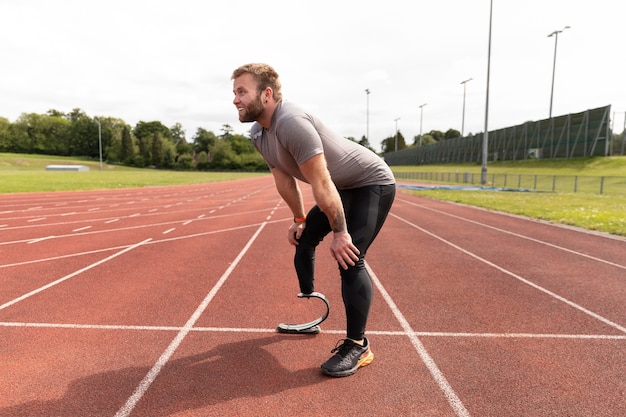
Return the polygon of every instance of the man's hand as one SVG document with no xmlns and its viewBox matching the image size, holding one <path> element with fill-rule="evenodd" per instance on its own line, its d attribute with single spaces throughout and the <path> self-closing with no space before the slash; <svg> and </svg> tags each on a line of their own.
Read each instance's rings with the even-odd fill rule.
<svg viewBox="0 0 626 417">
<path fill-rule="evenodd" d="M 352 242 L 351 236 L 346 232 L 335 232 L 330 247 L 331 254 L 334 258 L 344 270 L 348 269 L 348 266 L 354 266 L 356 261 L 358 261 L 360 252 L 356 246 Z"/>
<path fill-rule="evenodd" d="M 306 222 L 295 222 L 289 227 L 288 232 L 288 240 L 291 245 L 296 246 L 300 243 L 298 241 L 302 234 L 302 233 L 306 227 Z"/>
</svg>

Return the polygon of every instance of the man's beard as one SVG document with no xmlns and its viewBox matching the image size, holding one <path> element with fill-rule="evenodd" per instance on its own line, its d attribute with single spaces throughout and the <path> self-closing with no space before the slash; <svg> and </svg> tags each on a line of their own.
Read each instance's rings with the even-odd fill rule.
<svg viewBox="0 0 626 417">
<path fill-rule="evenodd" d="M 244 113 L 239 113 L 239 119 L 241 123 L 249 122 L 253 122 L 257 120 L 263 113 L 265 111 L 259 95 L 256 100 L 252 101 L 249 105 L 246 106 Z"/>
</svg>

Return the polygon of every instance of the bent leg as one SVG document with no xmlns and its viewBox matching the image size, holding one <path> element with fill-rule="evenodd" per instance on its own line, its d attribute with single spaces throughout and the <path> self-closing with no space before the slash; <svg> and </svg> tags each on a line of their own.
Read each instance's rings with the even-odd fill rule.
<svg viewBox="0 0 626 417">
<path fill-rule="evenodd" d="M 344 190 L 340 192 L 344 206 L 348 228 L 354 244 L 359 249 L 360 253 L 358 262 L 346 270 L 339 268 L 342 280 L 342 293 L 347 319 L 347 337 L 354 340 L 361 340 L 364 336 L 373 294 L 371 278 L 365 267 L 365 257 L 367 251 L 382 227 L 392 205 L 395 195 L 395 185 L 391 186 L 370 186 L 352 190 Z"/>
</svg>

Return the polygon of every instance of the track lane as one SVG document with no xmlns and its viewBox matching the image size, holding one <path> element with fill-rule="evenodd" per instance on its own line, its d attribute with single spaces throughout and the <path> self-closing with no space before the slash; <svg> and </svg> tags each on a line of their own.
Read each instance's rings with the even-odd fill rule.
<svg viewBox="0 0 626 417">
<path fill-rule="evenodd" d="M 624 338 L 613 329 L 469 254 L 484 250 L 481 226 L 428 210 L 419 210 L 401 200 L 426 206 L 432 202 L 400 193 L 392 215 L 368 255 L 368 263 L 415 334 L 408 335 L 380 291 L 376 291 L 368 333 L 376 356 L 375 362 L 351 378 L 329 379 L 320 375 L 318 367 L 344 329 L 337 272 L 323 241 L 318 257 L 318 289 L 331 298 L 331 314 L 319 336 L 305 337 L 275 334 L 272 328 L 288 314 L 307 314 L 307 310 L 296 297 L 297 284 L 291 263 L 293 250 L 284 239 L 290 216 L 271 186 L 271 178 L 242 183 L 239 191 L 228 192 L 222 217 L 212 219 L 217 225 L 225 218 L 240 226 L 222 229 L 209 227 L 193 237 L 164 225 L 153 229 L 154 239 L 101 275 L 95 274 L 71 285 L 98 290 L 85 300 L 75 299 L 81 307 L 73 314 L 61 306 L 62 297 L 50 297 L 50 304 L 41 303 L 41 311 L 48 307 L 54 321 L 29 321 L 46 317 L 26 308 L 9 323 L 0 318 L 0 337 L 10 335 L 12 351 L 0 350 L 0 358 L 11 361 L 10 395 L 0 392 L 0 415 L 112 416 L 149 373 L 177 334 L 189 330 L 130 414 L 134 416 L 184 415 L 188 416 L 227 415 L 235 411 L 241 415 L 401 415 L 438 416 L 469 415 L 601 415 L 625 411 L 615 400 L 624 389 Z M 226 262 L 215 268 L 192 262 L 217 251 L 225 262 L 260 222 L 267 222 L 262 232 L 190 329 L 183 320 L 217 279 L 212 269 L 227 269 Z M 410 339 L 416 336 L 462 406 L 456 407 Z M 507 235 L 501 242 L 529 254 L 545 252 L 545 245 L 523 238 Z M 467 219 L 504 227 L 503 218 L 468 211 Z M 126 267 L 129 283 L 112 291 L 107 280 Z M 147 298 L 135 304 L 114 299 L 124 289 Z M 150 278 L 166 271 L 177 271 L 153 289 Z M 539 240 L 561 244 L 555 229 Z M 201 193 L 189 197 L 190 208 L 203 202 Z M 488 250 L 479 255 L 499 266 L 503 254 L 492 260 Z M 154 261 L 134 275 L 127 265 L 142 265 Z M 492 229 L 483 240 L 491 243 L 500 232 Z M 67 263 L 73 252 L 66 252 L 57 264 Z M 26 268 L 45 267 L 47 262 L 32 262 Z M 561 258 L 557 256 L 550 271 L 559 270 Z M 515 221 L 510 230 L 529 229 Z M 257 206 L 260 220 L 247 212 Z M 123 231 L 126 244 L 136 235 Z M 589 297 L 588 302 L 597 308 L 598 297 Z M 45 388 L 47 381 L 54 381 L 56 389 Z M 408 220 L 434 235 L 406 224 Z M 450 212 L 461 217 L 458 204 Z M 350 411 L 342 407 L 347 401 L 354 405 Z M 38 387 L 28 395 L 28 383 Z M 0 268 L 1 273 L 22 266 Z M 42 369 L 33 369 L 38 362 L 46 364 Z M 36 339 L 48 349 L 31 344 Z M 239 214 L 247 219 L 243 228 Z"/>
</svg>

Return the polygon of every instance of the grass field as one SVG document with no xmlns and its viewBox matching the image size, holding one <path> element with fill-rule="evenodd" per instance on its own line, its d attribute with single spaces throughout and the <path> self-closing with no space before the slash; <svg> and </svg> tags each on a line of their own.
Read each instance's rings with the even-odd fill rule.
<svg viewBox="0 0 626 417">
<path fill-rule="evenodd" d="M 431 198 L 457 202 L 534 218 L 551 222 L 581 227 L 622 236 L 626 236 L 626 195 L 600 195 L 596 193 L 551 193 L 444 190 L 423 190 L 410 192 Z M 565 160 L 539 160 L 511 161 L 488 164 L 488 174 L 547 175 L 605 176 L 626 177 L 626 157 L 610 157 L 606 158 L 595 157 Z M 456 164 L 454 165 L 431 165 L 392 167 L 395 172 L 469 172 L 475 174 L 481 174 L 481 164 Z"/>
<path fill-rule="evenodd" d="M 259 173 L 212 172 L 189 172 L 134 168 L 122 166 L 103 164 L 101 171 L 99 162 L 89 159 L 69 158 L 49 156 L 14 154 L 0 153 L 0 193 L 106 189 L 177 185 L 223 181 L 267 174 Z M 85 172 L 57 171 L 45 171 L 46 165 L 81 165 L 88 166 L 90 170 Z"/>
<path fill-rule="evenodd" d="M 264 173 L 223 173 L 183 172 L 132 168 L 105 164 L 101 171 L 98 161 L 82 159 L 0 153 L 0 193 L 124 188 L 188 184 L 221 181 L 268 174 Z M 411 192 L 431 198 L 452 201 L 525 216 L 552 222 L 581 227 L 626 237 L 626 196 L 609 196 L 585 193 L 527 193 L 482 191 L 426 190 Z M 538 160 L 494 163 L 489 165 L 488 172 L 495 173 L 557 175 L 626 176 L 626 157 L 592 158 L 555 161 Z M 392 167 L 394 171 L 449 172 L 463 172 L 480 173 L 481 166 L 476 163 L 455 165 Z M 52 164 L 80 164 L 90 167 L 89 172 L 57 172 L 45 171 L 45 167 Z"/>
</svg>

